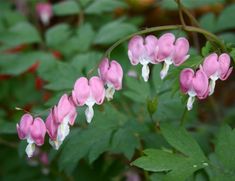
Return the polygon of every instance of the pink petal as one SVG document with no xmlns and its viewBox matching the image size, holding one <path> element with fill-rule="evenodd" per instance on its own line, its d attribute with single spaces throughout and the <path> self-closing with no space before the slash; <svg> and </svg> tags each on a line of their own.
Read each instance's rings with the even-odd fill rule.
<svg viewBox="0 0 235 181">
<path fill-rule="evenodd" d="M 69 115 L 69 123 L 72 127 L 73 126 L 77 116 L 77 113 L 75 107 L 74 109 L 72 109 Z"/>
<path fill-rule="evenodd" d="M 24 114 L 21 118 L 21 120 L 19 124 L 17 124 L 17 128 L 18 136 L 20 139 L 26 139 L 27 135 L 28 136 L 30 132 L 30 128 L 33 122 L 33 117 L 29 114 Z"/>
<path fill-rule="evenodd" d="M 218 60 L 218 55 L 215 53 L 213 53 L 211 54 L 205 58 L 204 62 L 203 63 L 203 70 L 206 74 L 209 77 L 215 73 L 219 70 L 219 64 L 217 60 Z"/>
<path fill-rule="evenodd" d="M 50 17 L 51 17 L 53 13 L 52 12 L 52 7 L 50 3 L 38 3 L 36 6 L 36 10 L 39 15 L 40 15 L 44 13 L 45 13 Z"/>
<path fill-rule="evenodd" d="M 47 131 L 48 134 L 51 139 L 52 140 L 54 140 L 55 141 L 57 137 L 57 132 L 59 124 L 57 123 L 56 122 L 56 121 L 53 116 L 53 112 L 51 109 L 50 113 L 46 119 L 46 123 L 45 123 Z"/>
<path fill-rule="evenodd" d="M 89 87 L 87 78 L 83 77 L 79 78 L 75 83 L 74 88 L 74 92 L 72 93 L 73 97 L 73 99 L 77 104 L 79 106 L 83 106 L 90 95 L 90 87 Z"/>
<path fill-rule="evenodd" d="M 89 80 L 89 82 L 90 88 L 92 97 L 93 97 L 97 104 L 102 104 L 104 100 L 105 96 L 105 91 L 104 86 L 102 81 L 99 77 L 95 76 L 93 77 Z"/>
<path fill-rule="evenodd" d="M 68 115 L 72 108 L 72 106 L 68 98 L 68 95 L 66 94 L 64 94 L 59 101 L 58 105 L 57 106 L 57 118 L 59 119 L 55 120 L 59 123 L 62 123 L 63 119 L 67 116 L 65 115 Z"/>
<path fill-rule="evenodd" d="M 194 79 L 193 77 L 193 82 L 192 80 L 194 90 L 199 98 L 206 97 L 205 95 L 206 95 L 208 91 L 209 83 L 208 78 L 204 71 L 201 69 L 199 69 L 196 73 Z"/>
<path fill-rule="evenodd" d="M 155 61 L 156 50 L 158 43 L 158 41 L 156 37 L 152 35 L 148 35 L 145 39 L 145 43 L 146 53 L 149 58 L 150 58 L 152 63 L 159 63 Z"/>
<path fill-rule="evenodd" d="M 194 72 L 193 70 L 189 68 L 186 68 L 182 70 L 180 74 L 180 86 L 181 90 L 183 93 L 187 93 L 190 89 L 191 91 L 192 85 L 192 81 L 194 76 Z"/>
<path fill-rule="evenodd" d="M 30 128 L 30 136 L 34 141 L 36 145 L 40 146 L 44 144 L 44 140 L 46 133 L 46 128 L 45 124 L 41 118 L 37 117 L 38 118 L 35 118 L 33 123 L 31 127 Z"/>
<path fill-rule="evenodd" d="M 164 34 L 159 38 L 158 43 L 158 52 L 157 57 L 158 61 L 164 61 L 164 59 L 169 57 L 173 54 L 174 50 L 174 46 L 175 36 L 171 33 L 167 33 L 165 34 Z"/>
<path fill-rule="evenodd" d="M 131 64 L 136 65 L 139 63 L 139 57 L 140 57 L 145 53 L 144 40 L 142 36 L 137 35 L 137 36 L 132 37 L 130 41 L 129 40 L 128 49 L 128 55 L 131 62 Z"/>
<path fill-rule="evenodd" d="M 219 70 L 220 74 L 220 79 L 222 80 L 226 80 L 231 73 L 232 72 L 232 68 L 230 68 L 230 56 L 228 54 L 224 53 L 220 55 L 219 58 L 219 65 L 220 69 L 219 67 L 220 71 Z"/>
<path fill-rule="evenodd" d="M 122 87 L 123 71 L 121 66 L 117 61 L 113 60 L 110 64 L 110 67 L 108 71 L 107 72 L 107 79 L 106 77 L 107 82 L 112 83 L 110 84 L 114 84 L 113 85 L 116 90 L 120 90 Z"/>
<path fill-rule="evenodd" d="M 106 82 L 106 74 L 109 68 L 109 62 L 108 58 L 104 58 L 101 62 L 98 69 L 99 73 L 100 76 L 103 81 Z"/>
<path fill-rule="evenodd" d="M 189 50 L 189 43 L 187 39 L 182 37 L 183 38 L 178 38 L 175 43 L 175 48 L 173 58 L 174 65 L 178 66 L 182 64 L 186 59 L 188 57 L 187 54 Z"/>
</svg>

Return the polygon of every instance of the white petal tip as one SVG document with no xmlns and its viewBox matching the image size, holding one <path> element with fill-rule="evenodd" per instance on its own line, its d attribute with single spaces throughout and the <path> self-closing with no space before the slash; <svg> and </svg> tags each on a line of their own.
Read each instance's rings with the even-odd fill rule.
<svg viewBox="0 0 235 181">
<path fill-rule="evenodd" d="M 36 144 L 32 143 L 33 144 L 29 143 L 26 148 L 26 150 L 25 150 L 28 157 L 29 158 L 31 158 L 32 157 L 35 150 L 35 145 Z"/>
</svg>

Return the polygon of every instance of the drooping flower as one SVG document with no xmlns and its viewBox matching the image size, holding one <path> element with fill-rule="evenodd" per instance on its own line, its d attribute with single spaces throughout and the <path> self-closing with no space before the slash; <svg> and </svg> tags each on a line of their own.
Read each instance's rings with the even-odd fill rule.
<svg viewBox="0 0 235 181">
<path fill-rule="evenodd" d="M 198 97 L 200 99 L 205 99 L 208 95 L 209 83 L 208 78 L 204 71 L 201 69 L 195 72 L 191 69 L 189 68 L 185 68 L 187 69 L 182 70 L 180 74 L 180 83 L 181 91 L 184 93 L 189 95 L 189 97 L 187 103 L 187 109 L 190 110 L 192 109 L 195 98 L 196 97 Z"/>
<path fill-rule="evenodd" d="M 32 157 L 35 150 L 35 144 L 38 146 L 40 146 L 44 144 L 44 140 L 46 132 L 46 128 L 44 123 L 42 119 L 38 117 L 37 116 L 34 120 L 33 117 L 29 114 L 24 114 L 21 119 L 20 123 L 16 125 L 19 138 L 22 140 L 26 139 L 28 144 L 25 150 L 28 156 L 28 157 Z"/>
<path fill-rule="evenodd" d="M 95 76 L 88 81 L 88 79 L 84 77 L 79 78 L 75 83 L 74 88 L 72 92 L 72 99 L 76 106 L 81 106 L 86 105 L 88 106 L 86 110 L 85 111 L 86 118 L 88 123 L 90 123 L 94 115 L 94 111 L 93 108 L 94 104 L 98 104 L 99 105 L 103 103 L 105 96 L 105 90 L 103 82 L 99 77 Z"/>
<path fill-rule="evenodd" d="M 176 66 L 178 66 L 180 65 L 189 58 L 189 54 L 188 56 L 187 54 L 189 50 L 189 43 L 187 39 L 183 37 L 178 38 L 175 42 L 175 36 L 171 33 L 165 33 L 167 34 L 163 34 L 158 40 L 158 44 L 156 50 L 157 51 L 156 56 L 156 61 L 159 62 L 164 62 L 163 68 L 160 73 L 161 80 L 162 78 L 163 80 L 166 76 L 168 72 L 170 65 L 173 64 Z"/>
<path fill-rule="evenodd" d="M 52 7 L 50 3 L 38 3 L 36 6 L 36 11 L 40 19 L 44 25 L 48 25 L 53 14 L 52 11 Z"/>
<path fill-rule="evenodd" d="M 141 36 L 137 36 L 139 35 L 135 36 L 129 41 L 128 48 L 128 56 L 132 65 L 136 65 L 140 63 L 143 67 L 142 68 L 142 76 L 144 80 L 144 81 L 148 81 L 150 71 L 149 68 L 148 64 L 151 63 L 155 64 L 157 63 L 155 60 L 155 56 L 157 44 L 158 41 L 156 37 L 152 35 L 150 35 L 144 38 Z"/>
<path fill-rule="evenodd" d="M 115 92 L 115 90 L 120 90 L 122 87 L 123 71 L 121 66 L 117 61 L 113 60 L 110 63 L 109 61 L 106 57 L 105 59 L 103 59 L 99 66 L 98 70 L 100 77 L 107 86 L 107 88 L 105 94 L 107 99 L 109 100 L 113 99 L 113 96 Z"/>
<path fill-rule="evenodd" d="M 231 67 L 230 66 L 230 57 L 228 54 L 224 53 L 219 56 L 215 53 L 211 53 L 213 54 L 208 55 L 205 59 L 202 67 L 204 71 L 210 80 L 210 84 L 209 95 L 212 95 L 214 91 L 216 82 L 216 80 L 220 79 L 221 80 L 226 80 L 231 73 L 233 68 Z"/>
<path fill-rule="evenodd" d="M 71 127 L 74 123 L 77 116 L 76 108 L 75 107 L 67 94 L 64 94 L 61 98 L 58 104 L 52 108 L 46 120 L 46 125 L 47 131 L 49 135 L 50 139 L 49 141 L 52 146 L 56 149 L 58 150 L 60 146 L 68 135 L 70 131 L 70 129 L 69 124 Z"/>
</svg>

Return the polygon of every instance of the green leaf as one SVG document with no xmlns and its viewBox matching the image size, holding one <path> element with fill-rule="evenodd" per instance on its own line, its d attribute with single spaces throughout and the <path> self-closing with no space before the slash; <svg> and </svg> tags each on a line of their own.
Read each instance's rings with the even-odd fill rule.
<svg viewBox="0 0 235 181">
<path fill-rule="evenodd" d="M 60 16 L 70 15 L 77 14 L 80 12 L 80 9 L 77 2 L 72 0 L 66 0 L 68 1 L 63 1 L 55 4 L 54 6 L 53 4 L 53 11 L 55 15 Z"/>
<path fill-rule="evenodd" d="M 3 33 L 0 34 L 0 38 L 2 43 L 8 48 L 23 44 L 37 43 L 41 41 L 41 39 L 37 30 L 34 26 L 27 22 L 22 22 L 18 23 L 9 29 L 7 32 Z M 2 47 L 1 49 L 3 49 Z"/>
<path fill-rule="evenodd" d="M 81 73 L 87 73 L 92 70 L 95 66 L 101 59 L 103 54 L 99 52 L 93 51 L 89 51 L 91 52 L 79 54 L 72 59 L 71 64 L 76 70 L 76 71 L 80 73 L 77 75 L 84 75 Z M 96 70 L 93 72 L 96 73 Z"/>
<path fill-rule="evenodd" d="M 95 38 L 94 43 L 99 44 L 110 44 L 116 41 L 121 38 L 122 38 L 128 35 L 137 31 L 137 29 L 134 25 L 122 22 L 120 20 L 116 20 L 118 21 L 111 22 L 101 27 L 98 32 Z"/>
<path fill-rule="evenodd" d="M 227 6 L 222 12 L 219 17 L 217 23 L 217 31 L 221 31 L 234 28 L 235 26 L 235 21 L 231 21 L 231 20 L 235 19 L 235 4 L 234 4 Z"/>
<path fill-rule="evenodd" d="M 91 25 L 87 23 L 83 25 L 78 28 L 77 33 L 77 46 L 76 46 L 78 50 L 79 51 L 83 52 L 88 50 L 90 47 L 94 39 L 95 35 L 95 33 Z"/>
<path fill-rule="evenodd" d="M 70 30 L 68 25 L 66 24 L 61 24 L 54 26 L 47 31 L 46 34 L 46 39 L 47 45 L 53 47 L 57 46 L 61 46 L 61 42 L 62 43 L 67 40 L 70 35 Z"/>
<path fill-rule="evenodd" d="M 144 170 L 156 172 L 166 172 L 166 174 L 163 178 L 164 181 L 184 181 L 196 171 L 207 166 L 208 166 L 207 159 L 197 143 L 186 131 L 183 127 L 177 128 L 171 125 L 166 123 L 161 123 L 161 131 L 164 137 L 170 145 L 177 149 L 181 153 L 174 153 L 170 151 L 166 151 L 154 149 L 148 149 L 144 151 L 145 155 L 139 158 L 132 163 L 134 165 L 144 169 Z"/>
<path fill-rule="evenodd" d="M 67 143 L 64 145 L 59 161 L 59 165 L 61 169 L 67 169 L 67 167 L 74 167 L 81 158 L 88 156 L 89 162 L 93 162 L 99 155 L 105 151 L 107 151 L 110 146 L 111 137 L 113 132 L 121 125 L 126 121 L 126 117 L 122 114 L 116 110 L 109 106 L 105 106 L 105 112 L 95 111 L 95 115 L 93 119 L 91 124 L 89 124 L 88 128 L 81 131 L 69 139 Z"/>
<path fill-rule="evenodd" d="M 235 169 L 235 155 L 230 153 L 234 153 L 235 151 L 235 130 L 233 130 L 228 126 L 227 125 L 222 127 L 219 134 L 218 139 L 216 144 L 215 153 L 220 163 L 222 164 L 223 168 L 225 168 L 233 171 L 234 173 Z"/>
<path fill-rule="evenodd" d="M 40 57 L 42 61 L 48 54 L 40 52 L 29 52 L 29 53 L 11 54 L 4 54 L 0 55 L 0 73 L 4 74 L 17 75 L 18 75 L 24 72 L 35 63 L 41 60 L 38 60 L 39 56 Z"/>
<path fill-rule="evenodd" d="M 212 13 L 208 13 L 204 15 L 200 18 L 200 19 L 199 21 L 201 26 L 205 29 L 212 32 L 216 32 L 216 25 L 217 21 L 215 15 Z"/>
<path fill-rule="evenodd" d="M 106 12 L 110 12 L 117 8 L 122 7 L 120 8 L 124 8 L 127 7 L 126 3 L 125 3 L 121 1 L 115 0 L 109 1 L 111 0 L 98 0 L 100 1 L 95 1 L 91 4 L 85 9 L 85 13 L 90 14 L 100 14 Z"/>
<path fill-rule="evenodd" d="M 206 159 L 206 158 L 203 152 L 198 144 L 192 137 L 189 133 L 187 133 L 185 129 L 181 127 L 179 128 L 177 128 L 169 124 L 163 124 L 162 122 L 161 126 L 161 130 L 164 137 L 167 141 L 168 143 L 181 152 L 186 155 L 190 157 L 196 158 L 199 160 L 205 161 Z"/>
<path fill-rule="evenodd" d="M 235 49 L 234 47 L 230 53 L 230 57 L 231 56 L 235 64 Z"/>
<path fill-rule="evenodd" d="M 16 124 L 14 123 L 8 122 L 4 121 L 6 122 L 1 122 L 0 125 L 0 134 L 16 134 Z"/>
<path fill-rule="evenodd" d="M 135 102 L 144 103 L 146 103 L 146 101 L 150 94 L 150 88 L 148 83 L 144 82 L 142 78 L 139 80 L 138 80 L 135 78 L 126 76 L 125 79 L 125 83 L 128 87 L 128 88 L 125 92 L 124 90 L 124 95 L 129 98 Z"/>
<path fill-rule="evenodd" d="M 138 123 L 137 121 L 127 121 L 126 124 L 121 127 L 114 133 L 112 141 L 112 150 L 113 152 L 122 153 L 130 160 L 132 157 L 135 151 L 136 148 L 137 150 L 140 146 L 140 142 L 139 137 L 141 137 L 141 134 L 145 133 L 147 130 L 146 126 L 142 123 Z"/>
<path fill-rule="evenodd" d="M 201 6 L 210 5 L 217 3 L 222 3 L 226 1 L 224 0 L 195 0 L 197 1 L 193 0 L 181 0 L 182 4 L 188 8 L 196 8 Z M 178 8 L 177 3 L 176 5 L 175 1 L 169 0 L 163 0 L 165 1 L 161 1 L 160 4 L 162 7 L 162 8 L 166 9 L 175 10 Z"/>
<path fill-rule="evenodd" d="M 143 151 L 146 156 L 141 157 L 136 160 L 133 162 L 131 163 L 134 165 L 144 169 L 148 171 L 156 172 L 169 171 L 178 167 L 180 163 L 184 158 L 182 156 L 178 156 L 171 153 L 160 150 L 154 149 L 148 149 Z"/>
<path fill-rule="evenodd" d="M 148 149 L 144 151 L 145 155 L 139 158 L 133 162 L 131 163 L 134 165 L 144 169 L 145 170 L 155 172 L 167 172 L 167 173 L 163 178 L 162 180 L 167 181 L 183 181 L 186 179 L 196 171 L 206 166 L 201 162 L 195 158 L 195 159 L 188 158 L 178 154 L 173 154 L 173 153 L 155 149 Z"/>
<path fill-rule="evenodd" d="M 210 54 L 210 52 L 212 52 L 213 51 L 213 47 L 209 41 L 207 41 L 205 45 L 201 50 L 202 57 L 203 56 L 205 57 Z"/>
</svg>

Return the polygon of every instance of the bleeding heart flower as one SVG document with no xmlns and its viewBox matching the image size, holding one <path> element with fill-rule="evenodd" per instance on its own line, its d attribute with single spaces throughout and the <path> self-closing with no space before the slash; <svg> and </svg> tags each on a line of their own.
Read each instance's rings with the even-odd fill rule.
<svg viewBox="0 0 235 181">
<path fill-rule="evenodd" d="M 52 108 L 50 113 L 46 120 L 46 125 L 47 131 L 50 137 L 50 139 L 49 141 L 52 146 L 57 150 L 58 150 L 60 146 L 68 135 L 70 131 L 70 129 L 69 125 L 73 125 L 77 116 L 76 108 L 75 107 L 70 99 L 67 94 L 64 94 L 61 98 L 58 104 Z"/>
<path fill-rule="evenodd" d="M 44 25 L 48 25 L 53 14 L 52 11 L 52 7 L 50 3 L 38 3 L 36 6 L 36 11 L 41 20 Z"/>
<path fill-rule="evenodd" d="M 155 56 L 157 44 L 158 41 L 156 37 L 152 35 L 150 35 L 145 38 L 141 37 L 143 36 L 134 36 L 130 41 L 128 45 L 128 56 L 132 65 L 136 65 L 140 63 L 142 66 L 143 64 L 142 71 L 142 76 L 144 80 L 144 81 L 148 81 L 149 76 L 149 72 L 150 72 L 148 64 L 151 63 L 155 64 L 157 63 L 155 60 Z"/>
<path fill-rule="evenodd" d="M 231 73 L 233 68 L 231 67 L 230 66 L 230 57 L 228 54 L 224 53 L 219 56 L 215 53 L 213 53 L 211 54 L 205 58 L 204 62 L 202 67 L 204 71 L 210 80 L 210 84 L 209 95 L 212 95 L 214 92 L 215 87 L 216 83 L 216 80 L 220 79 L 221 80 L 226 80 Z"/>
<path fill-rule="evenodd" d="M 94 115 L 94 112 L 93 107 L 95 103 L 99 105 L 103 103 L 105 96 L 105 90 L 104 85 L 102 81 L 99 77 L 95 76 L 88 81 L 88 79 L 84 77 L 79 78 L 75 83 L 74 88 L 74 89 L 72 92 L 72 99 L 76 106 L 81 106 L 86 105 L 88 106 L 86 110 L 85 111 L 86 118 L 88 123 L 90 123 Z"/>
<path fill-rule="evenodd" d="M 113 99 L 113 96 L 115 92 L 115 90 L 120 90 L 122 87 L 123 71 L 121 66 L 117 61 L 113 60 L 110 63 L 109 61 L 106 57 L 105 59 L 103 59 L 99 66 L 98 70 L 100 77 L 107 86 L 108 87 L 106 90 L 106 98 L 109 100 Z"/>
<path fill-rule="evenodd" d="M 26 148 L 26 152 L 28 156 L 28 157 L 32 157 L 35 150 L 35 144 L 38 146 L 40 146 L 44 144 L 44 140 L 46 132 L 46 128 L 44 123 L 42 119 L 38 117 L 34 119 L 33 118 L 30 114 L 24 114 L 21 119 L 20 123 L 16 125 L 19 138 L 22 140 L 27 139 L 28 144 Z"/>
<path fill-rule="evenodd" d="M 175 42 L 175 36 L 171 33 L 166 33 L 161 36 L 158 41 L 158 45 L 156 48 L 157 53 L 156 54 L 156 61 L 159 62 L 164 62 L 163 68 L 160 73 L 161 80 L 162 78 L 163 80 L 166 76 L 168 72 L 170 65 L 173 64 L 176 66 L 178 66 L 180 65 L 189 58 L 189 54 L 188 56 L 187 54 L 189 50 L 189 43 L 187 39 L 183 37 L 178 38 Z"/>
<path fill-rule="evenodd" d="M 193 106 L 193 103 L 195 99 L 195 95 L 196 96 L 200 99 L 204 99 L 208 96 L 209 88 L 208 78 L 204 71 L 201 69 L 199 69 L 195 74 L 194 71 L 192 69 L 188 68 L 185 69 L 180 72 L 180 83 L 181 91 L 184 93 L 189 95 L 187 106 L 188 110 L 191 110 Z"/>
</svg>

